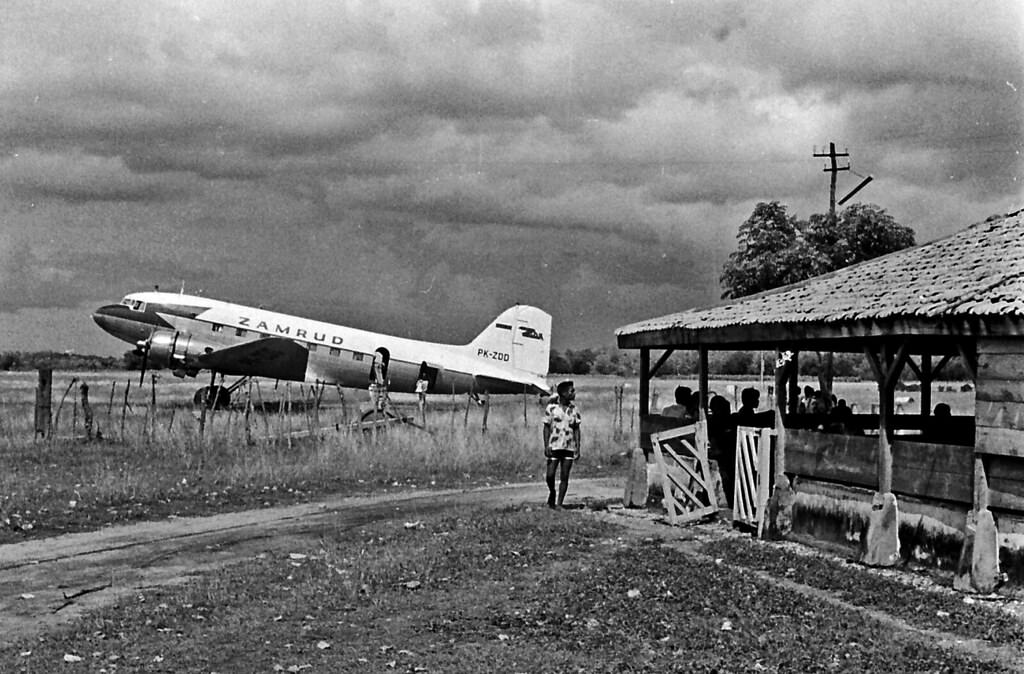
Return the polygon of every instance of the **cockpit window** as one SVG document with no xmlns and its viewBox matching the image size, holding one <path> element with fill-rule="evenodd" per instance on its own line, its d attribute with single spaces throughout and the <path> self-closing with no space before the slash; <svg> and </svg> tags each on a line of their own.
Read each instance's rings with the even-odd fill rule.
<svg viewBox="0 0 1024 674">
<path fill-rule="evenodd" d="M 146 307 L 145 302 L 136 299 L 132 299 L 128 297 L 122 298 L 121 304 L 128 307 L 134 311 L 145 311 Z"/>
</svg>

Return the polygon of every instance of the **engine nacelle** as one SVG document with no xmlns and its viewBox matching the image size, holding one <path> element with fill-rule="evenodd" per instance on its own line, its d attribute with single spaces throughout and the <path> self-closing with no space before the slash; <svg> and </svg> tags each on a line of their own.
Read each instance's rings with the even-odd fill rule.
<svg viewBox="0 0 1024 674">
<path fill-rule="evenodd" d="M 205 352 L 207 345 L 198 343 L 193 339 L 190 333 L 165 331 L 156 331 L 148 341 L 148 356 L 150 363 L 171 369 L 176 376 L 194 376 L 201 368 L 195 360 L 197 356 Z"/>
</svg>

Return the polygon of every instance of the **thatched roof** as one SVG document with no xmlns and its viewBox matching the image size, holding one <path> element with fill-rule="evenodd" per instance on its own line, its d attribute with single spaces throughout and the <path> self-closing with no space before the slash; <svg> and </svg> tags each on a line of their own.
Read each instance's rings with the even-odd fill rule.
<svg viewBox="0 0 1024 674">
<path fill-rule="evenodd" d="M 804 281 L 714 307 L 689 310 L 627 325 L 616 330 L 620 347 L 705 345 L 722 347 L 794 340 L 835 339 L 887 335 L 895 331 L 919 335 L 970 332 L 992 323 L 1024 325 L 1024 210 L 973 225 L 948 237 L 894 253 Z"/>
</svg>

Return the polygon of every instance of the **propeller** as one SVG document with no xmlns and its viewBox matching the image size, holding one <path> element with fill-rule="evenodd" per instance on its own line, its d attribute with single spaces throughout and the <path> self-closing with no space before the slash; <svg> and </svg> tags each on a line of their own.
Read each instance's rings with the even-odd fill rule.
<svg viewBox="0 0 1024 674">
<path fill-rule="evenodd" d="M 137 342 L 136 349 L 136 353 L 142 357 L 142 362 L 140 370 L 140 386 L 144 384 L 144 380 L 148 365 L 149 356 L 152 345 L 152 334 L 148 339 Z"/>
</svg>

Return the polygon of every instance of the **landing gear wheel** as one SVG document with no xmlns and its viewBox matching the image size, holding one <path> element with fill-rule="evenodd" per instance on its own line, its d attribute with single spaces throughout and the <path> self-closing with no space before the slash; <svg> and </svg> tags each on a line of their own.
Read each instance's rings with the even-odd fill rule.
<svg viewBox="0 0 1024 674">
<path fill-rule="evenodd" d="M 201 388 L 195 393 L 193 400 L 195 405 L 200 406 L 204 406 L 210 409 L 227 409 L 230 405 L 230 392 L 226 387 L 213 385 Z"/>
</svg>

